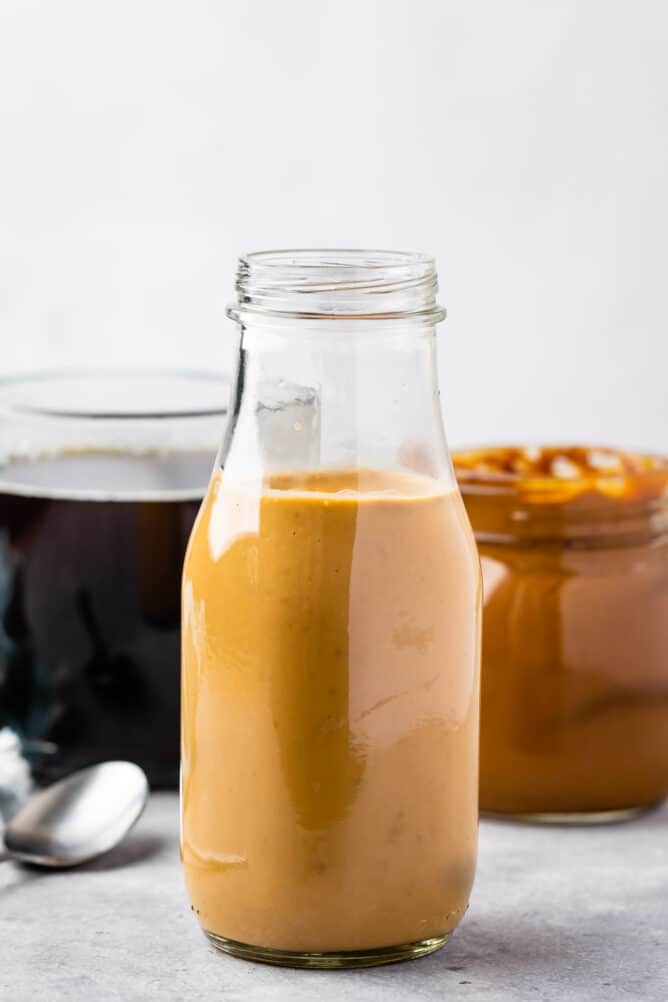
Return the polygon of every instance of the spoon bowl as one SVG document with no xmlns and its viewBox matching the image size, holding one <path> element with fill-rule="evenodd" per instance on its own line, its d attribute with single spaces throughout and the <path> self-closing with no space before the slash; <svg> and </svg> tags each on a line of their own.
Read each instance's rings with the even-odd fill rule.
<svg viewBox="0 0 668 1002">
<path fill-rule="evenodd" d="M 149 788 L 145 774 L 136 764 L 123 761 L 111 761 L 83 769 L 37 794 L 11 819 L 4 832 L 4 847 L 9 858 L 46 867 L 65 868 L 82 864 L 110 850 L 125 836 L 141 815 L 148 798 Z"/>
</svg>

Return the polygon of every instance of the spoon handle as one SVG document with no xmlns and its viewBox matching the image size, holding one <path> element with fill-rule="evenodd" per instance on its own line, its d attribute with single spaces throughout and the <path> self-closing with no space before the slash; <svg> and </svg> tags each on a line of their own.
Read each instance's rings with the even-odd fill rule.
<svg viewBox="0 0 668 1002">
<path fill-rule="evenodd" d="M 0 848 L 0 863 L 11 860 L 13 856 L 8 852 L 2 848 Z"/>
</svg>

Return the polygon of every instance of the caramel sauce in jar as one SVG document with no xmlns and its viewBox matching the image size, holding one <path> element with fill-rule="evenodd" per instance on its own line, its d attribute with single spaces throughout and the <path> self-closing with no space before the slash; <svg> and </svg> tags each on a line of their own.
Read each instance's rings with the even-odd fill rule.
<svg viewBox="0 0 668 1002">
<path fill-rule="evenodd" d="M 481 555 L 485 595 L 483 626 L 480 785 L 480 809 L 493 813 L 530 816 L 546 820 L 603 820 L 623 816 L 658 802 L 668 795 L 668 459 L 604 448 L 564 447 L 535 448 L 499 447 L 470 450 L 453 455 L 455 470 Z"/>
</svg>

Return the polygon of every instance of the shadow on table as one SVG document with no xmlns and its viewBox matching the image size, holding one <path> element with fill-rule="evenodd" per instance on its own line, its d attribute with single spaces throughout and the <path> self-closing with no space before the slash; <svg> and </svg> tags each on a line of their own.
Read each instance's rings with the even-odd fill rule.
<svg viewBox="0 0 668 1002">
<path fill-rule="evenodd" d="M 0 902 L 4 902 L 6 898 L 22 889 L 40 876 L 40 873 L 36 867 L 29 867 L 13 864 L 10 860 L 3 863 L 3 882 L 0 888 Z M 10 875 L 5 876 L 6 872 Z"/>
<path fill-rule="evenodd" d="M 85 865 L 82 869 L 89 871 L 103 871 L 130 866 L 146 861 L 156 856 L 167 844 L 167 840 L 157 835 L 139 832 L 128 834 L 125 840 L 109 852 Z M 175 859 L 175 865 L 179 861 Z"/>
<path fill-rule="evenodd" d="M 434 959 L 434 965 L 462 975 L 471 974 L 488 977 L 493 981 L 502 980 L 505 975 L 512 975 L 514 980 L 536 979 L 539 984 L 544 982 L 546 976 L 554 977 L 560 968 L 573 975 L 581 968 L 590 971 L 592 955 L 599 958 L 606 949 L 607 929 L 602 925 L 594 931 L 553 925 L 528 917 L 519 917 L 509 914 L 506 919 L 498 918 L 486 920 L 478 918 L 470 920 Z"/>
<path fill-rule="evenodd" d="M 541 922 L 529 916 L 508 915 L 506 920 L 496 916 L 469 919 L 445 947 L 432 956 L 410 963 L 410 972 L 403 972 L 405 986 L 421 998 L 420 991 L 430 998 L 436 986 L 472 986 L 470 990 L 497 993 L 499 998 L 586 998 L 592 1002 L 612 1002 L 621 982 L 625 992 L 637 993 L 632 997 L 654 998 L 651 992 L 656 972 L 648 969 L 646 961 L 632 946 L 638 939 L 636 916 L 630 910 L 624 913 L 581 920 L 574 913 L 572 926 L 564 926 L 545 920 Z M 390 967 L 375 971 L 377 978 L 390 986 L 392 975 Z"/>
<path fill-rule="evenodd" d="M 168 841 L 154 834 L 132 833 L 118 846 L 91 862 L 71 868 L 63 867 L 50 868 L 8 859 L 3 865 L 12 868 L 13 874 L 12 881 L 0 887 L 0 897 L 19 889 L 25 884 L 41 877 L 48 878 L 57 874 L 66 874 L 70 872 L 87 872 L 106 871 L 138 864 L 150 859 L 158 854 Z"/>
<path fill-rule="evenodd" d="M 463 1002 L 496 999 L 506 1002 L 527 1002 L 531 1000 L 567 1000 L 571 1002 L 617 1002 L 620 997 L 664 1002 L 666 996 L 657 994 L 664 954 L 657 950 L 657 963 L 652 970 L 633 945 L 634 914 L 630 911 L 622 916 L 589 917 L 581 924 L 575 917 L 573 926 L 559 926 L 545 919 L 541 922 L 529 915 L 485 916 L 469 919 L 446 946 L 428 958 L 359 971 L 316 972 L 279 969 L 247 964 L 239 967 L 241 979 L 245 973 L 257 999 L 333 997 L 333 985 L 342 1001 L 375 1002 L 383 998 L 441 1002 L 451 999 Z M 241 965 L 245 962 L 229 961 Z"/>
</svg>

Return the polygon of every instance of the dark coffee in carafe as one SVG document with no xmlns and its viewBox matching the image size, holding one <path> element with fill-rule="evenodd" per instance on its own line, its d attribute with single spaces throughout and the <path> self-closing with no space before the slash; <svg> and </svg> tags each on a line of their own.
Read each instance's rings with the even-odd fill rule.
<svg viewBox="0 0 668 1002">
<path fill-rule="evenodd" d="M 186 543 L 213 465 L 211 452 L 156 452 L 72 451 L 45 458 L 12 460 L 0 469 L 0 726 L 9 725 L 19 733 L 37 774 L 49 779 L 86 764 L 110 758 L 132 759 L 145 768 L 154 785 L 174 785 L 178 776 L 180 630 L 179 615 L 181 569 Z"/>
</svg>

